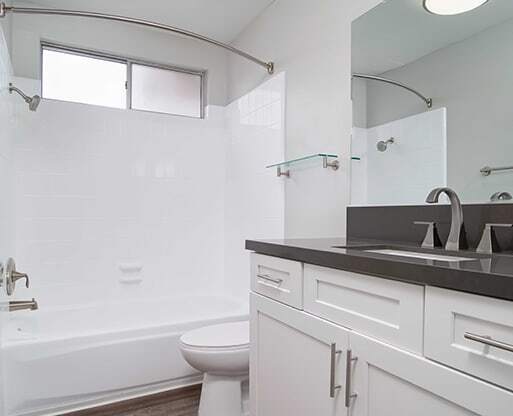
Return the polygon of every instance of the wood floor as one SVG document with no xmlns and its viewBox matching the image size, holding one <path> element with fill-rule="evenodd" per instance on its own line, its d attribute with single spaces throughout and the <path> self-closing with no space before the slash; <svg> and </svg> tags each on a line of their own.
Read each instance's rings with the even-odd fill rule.
<svg viewBox="0 0 513 416">
<path fill-rule="evenodd" d="M 156 394 L 89 409 L 68 413 L 61 416 L 197 416 L 201 389 L 201 384 L 170 391 Z"/>
</svg>

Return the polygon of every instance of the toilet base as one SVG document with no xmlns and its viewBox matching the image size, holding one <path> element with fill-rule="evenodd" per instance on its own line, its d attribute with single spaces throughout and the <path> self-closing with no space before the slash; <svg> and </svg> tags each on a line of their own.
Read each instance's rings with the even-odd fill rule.
<svg viewBox="0 0 513 416">
<path fill-rule="evenodd" d="M 209 374 L 204 375 L 199 408 L 199 416 L 240 416 L 243 414 L 242 398 L 242 384 L 248 377 L 247 375 L 239 376 L 224 376 Z"/>
</svg>

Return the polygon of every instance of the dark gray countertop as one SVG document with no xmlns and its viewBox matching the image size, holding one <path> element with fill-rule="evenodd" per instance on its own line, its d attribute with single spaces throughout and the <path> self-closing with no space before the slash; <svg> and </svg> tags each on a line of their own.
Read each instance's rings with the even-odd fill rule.
<svg viewBox="0 0 513 416">
<path fill-rule="evenodd" d="M 246 240 L 246 249 L 262 254 L 298 261 L 310 264 L 359 273 L 416 284 L 433 286 L 487 296 L 513 301 L 513 255 L 509 254 L 482 255 L 471 251 L 449 252 L 440 249 L 424 250 L 417 246 L 398 242 L 367 240 L 349 240 L 339 238 L 335 239 L 295 239 L 260 241 Z M 390 248 L 444 255 L 475 258 L 475 261 L 449 262 L 385 255 L 364 251 L 363 248 L 375 248 Z"/>
</svg>

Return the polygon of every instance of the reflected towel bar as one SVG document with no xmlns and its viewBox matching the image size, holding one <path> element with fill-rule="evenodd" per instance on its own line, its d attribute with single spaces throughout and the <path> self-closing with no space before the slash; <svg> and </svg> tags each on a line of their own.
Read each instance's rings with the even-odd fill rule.
<svg viewBox="0 0 513 416">
<path fill-rule="evenodd" d="M 513 170 L 513 166 L 495 167 L 484 166 L 480 171 L 483 176 L 489 176 L 491 173 L 499 171 Z"/>
<path fill-rule="evenodd" d="M 425 97 L 425 96 L 416 90 L 400 82 L 393 80 L 377 76 L 358 73 L 355 73 L 351 75 L 354 78 L 364 79 L 382 82 L 400 87 L 407 90 L 416 95 L 424 101 L 428 109 L 432 109 L 433 102 L 432 98 Z"/>
<path fill-rule="evenodd" d="M 190 31 L 159 23 L 150 21 L 117 15 L 113 15 L 93 12 L 73 10 L 24 7 L 8 6 L 4 2 L 0 2 L 0 18 L 5 17 L 7 13 L 35 14 L 68 16 L 92 18 L 115 21 L 134 24 L 163 30 L 205 42 L 222 48 L 236 54 L 265 68 L 270 75 L 274 73 L 274 62 L 266 62 L 232 46 L 202 35 Z"/>
</svg>

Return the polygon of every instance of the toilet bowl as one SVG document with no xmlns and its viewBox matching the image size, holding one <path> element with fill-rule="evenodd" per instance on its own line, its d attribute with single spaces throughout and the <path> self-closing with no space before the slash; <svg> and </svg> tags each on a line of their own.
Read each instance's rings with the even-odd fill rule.
<svg viewBox="0 0 513 416">
<path fill-rule="evenodd" d="M 190 331 L 181 337 L 180 347 L 183 356 L 190 365 L 204 374 L 200 403 L 199 416 L 242 416 L 242 383 L 248 379 L 249 367 L 249 322 L 244 321 L 210 326 Z"/>
</svg>

